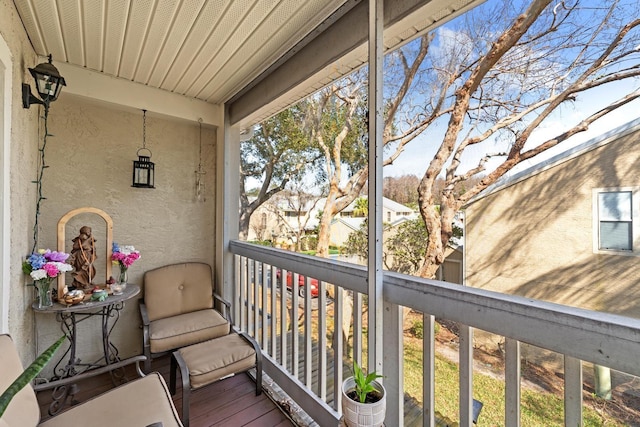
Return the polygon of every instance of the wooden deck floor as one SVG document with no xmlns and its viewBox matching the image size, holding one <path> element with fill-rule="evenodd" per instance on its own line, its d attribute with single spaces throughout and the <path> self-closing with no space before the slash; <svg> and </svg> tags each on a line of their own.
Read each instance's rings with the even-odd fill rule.
<svg viewBox="0 0 640 427">
<path fill-rule="evenodd" d="M 233 377 L 215 383 L 191 393 L 190 406 L 190 426 L 195 427 L 223 426 L 234 427 L 244 426 L 251 427 L 293 427 L 294 425 L 264 393 L 259 396 L 255 396 L 255 383 L 247 374 L 240 374 Z M 78 384 L 79 390 L 75 397 L 77 401 L 81 402 L 106 391 L 113 387 L 110 376 L 106 374 L 82 381 Z M 169 385 L 169 356 L 152 361 L 152 370 L 160 372 Z M 51 390 L 37 393 L 38 399 L 41 407 L 42 421 L 48 417 L 48 408 L 51 401 Z M 173 398 L 174 404 L 180 414 L 182 405 L 180 381 L 178 373 L 178 389 L 176 394 Z M 125 371 L 128 378 L 136 378 L 134 367 Z"/>
</svg>

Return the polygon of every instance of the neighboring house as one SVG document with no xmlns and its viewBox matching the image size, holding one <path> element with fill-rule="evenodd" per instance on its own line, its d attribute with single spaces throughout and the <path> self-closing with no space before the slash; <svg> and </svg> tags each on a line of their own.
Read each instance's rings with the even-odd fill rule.
<svg viewBox="0 0 640 427">
<path fill-rule="evenodd" d="M 345 244 L 350 234 L 359 230 L 364 222 L 365 218 L 363 217 L 348 217 L 336 216 L 331 223 L 331 229 L 330 244 L 339 247 Z"/>
<path fill-rule="evenodd" d="M 463 274 L 463 247 L 453 243 L 445 251 L 445 260 L 437 273 L 435 279 L 452 283 L 462 284 Z M 364 221 L 364 218 L 358 217 L 338 217 L 332 222 L 331 233 L 332 231 L 331 242 L 341 241 L 343 245 L 351 233 L 359 230 Z M 408 217 L 402 217 L 385 227 L 384 234 L 384 245 L 383 254 L 385 268 L 392 268 L 397 265 L 394 261 L 393 256 L 389 248 L 389 240 L 397 231 L 399 226 L 404 223 L 418 218 L 417 213 Z M 350 258 L 350 262 L 354 263 L 365 264 L 366 260 L 357 256 Z M 463 222 L 458 221 L 461 227 Z"/>
<path fill-rule="evenodd" d="M 466 252 L 466 285 L 627 316 L 640 317 L 640 153 L 640 118 L 564 152 L 487 189 L 466 206 L 465 248 Z"/>
<path fill-rule="evenodd" d="M 464 268 L 464 250 L 462 246 L 455 245 L 454 247 L 450 246 L 445 249 L 445 259 L 443 263 L 437 271 L 436 279 L 452 283 L 461 284 L 463 283 Z"/>
<path fill-rule="evenodd" d="M 280 192 L 263 204 L 251 215 L 248 237 L 248 241 L 259 240 L 271 240 L 283 247 L 295 243 L 296 239 L 313 232 L 318 225 L 317 213 L 318 214 L 317 206 L 323 202 L 316 197 L 295 195 L 285 192 Z"/>
</svg>

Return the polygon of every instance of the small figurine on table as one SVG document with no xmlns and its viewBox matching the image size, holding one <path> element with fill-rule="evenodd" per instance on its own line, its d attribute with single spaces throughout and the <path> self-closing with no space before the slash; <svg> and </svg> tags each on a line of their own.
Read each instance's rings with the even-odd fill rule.
<svg viewBox="0 0 640 427">
<path fill-rule="evenodd" d="M 95 249 L 95 239 L 92 235 L 92 229 L 87 226 L 80 227 L 80 234 L 72 240 L 73 245 L 68 262 L 73 265 L 75 270 L 72 274 L 73 278 L 72 287 L 82 290 L 89 294 L 93 288 L 93 279 L 96 274 L 96 270 L 93 264 L 97 257 Z"/>
</svg>

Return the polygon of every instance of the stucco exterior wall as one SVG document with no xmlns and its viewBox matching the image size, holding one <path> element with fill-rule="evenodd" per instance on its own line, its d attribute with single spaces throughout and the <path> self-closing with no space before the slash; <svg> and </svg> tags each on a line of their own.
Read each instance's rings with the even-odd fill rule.
<svg viewBox="0 0 640 427">
<path fill-rule="evenodd" d="M 640 264 L 637 256 L 626 256 L 615 254 L 598 254 L 593 252 L 593 201 L 592 190 L 598 188 L 640 186 L 640 147 L 638 143 L 640 131 L 618 139 L 485 197 L 470 205 L 466 211 L 466 284 L 472 286 L 590 309 L 640 318 L 640 290 L 637 285 L 640 278 Z"/>
<path fill-rule="evenodd" d="M 10 282 L 1 284 L 9 287 L 9 331 L 18 347 L 23 364 L 32 361 L 35 354 L 33 313 L 30 308 L 32 300 L 32 288 L 25 286 L 29 282 L 21 271 L 21 262 L 31 249 L 33 220 L 35 213 L 36 188 L 31 182 L 35 177 L 38 148 L 38 108 L 23 109 L 21 99 L 21 83 L 34 81 L 26 68 L 36 66 L 36 56 L 30 44 L 12 1 L 8 0 L 0 0 L 0 35 L 11 52 L 12 89 L 10 94 L 4 94 L 11 96 L 11 126 L 9 146 L 10 156 L 9 184 L 10 188 L 9 229 L 6 238 L 10 240 L 9 269 Z"/>
<path fill-rule="evenodd" d="M 188 261 L 206 262 L 213 266 L 215 233 L 215 129 L 203 129 L 202 136 L 203 165 L 206 169 L 206 200 L 203 204 L 195 201 L 195 171 L 198 165 L 199 123 L 173 120 L 154 116 L 150 105 L 146 122 L 146 146 L 153 152 L 151 160 L 155 163 L 155 189 L 132 188 L 132 160 L 137 159 L 136 152 L 142 145 L 142 112 L 121 110 L 75 96 L 63 94 L 51 107 L 49 129 L 52 136 L 47 143 L 45 162 L 50 167 L 45 170 L 43 190 L 45 197 L 40 218 L 40 248 L 55 248 L 57 244 L 57 223 L 62 216 L 74 208 L 92 206 L 107 212 L 113 220 L 113 241 L 136 246 L 142 256 L 129 270 L 129 282 L 142 285 L 144 271 L 164 265 Z M 141 332 L 137 300 L 129 300 L 111 337 L 124 357 L 142 353 Z M 66 252 L 70 252 L 73 238 L 77 236 L 81 226 L 88 225 L 93 228 L 98 258 L 95 262 L 99 284 L 105 282 L 106 230 L 104 221 L 99 216 L 84 214 L 70 220 L 65 230 Z M 87 359 L 100 351 L 100 323 L 97 317 L 83 323 L 79 340 L 82 346 L 80 358 Z M 61 334 L 53 315 L 35 314 L 40 352 Z M 68 284 L 73 280 L 68 273 L 66 280 Z"/>
</svg>

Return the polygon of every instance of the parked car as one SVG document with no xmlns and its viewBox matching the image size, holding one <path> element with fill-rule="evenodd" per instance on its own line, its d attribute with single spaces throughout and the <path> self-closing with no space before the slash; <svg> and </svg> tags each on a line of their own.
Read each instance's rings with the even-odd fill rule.
<svg viewBox="0 0 640 427">
<path fill-rule="evenodd" d="M 319 282 L 317 279 L 311 278 L 308 285 L 310 289 L 310 293 L 312 298 L 317 298 L 319 295 Z M 306 277 L 302 275 L 298 275 L 298 292 L 301 297 L 305 296 L 306 287 L 307 283 Z M 291 292 L 293 288 L 293 272 L 287 271 L 286 287 Z M 277 282 L 279 285 L 281 278 L 282 274 L 281 269 L 277 269 L 276 274 Z"/>
</svg>

